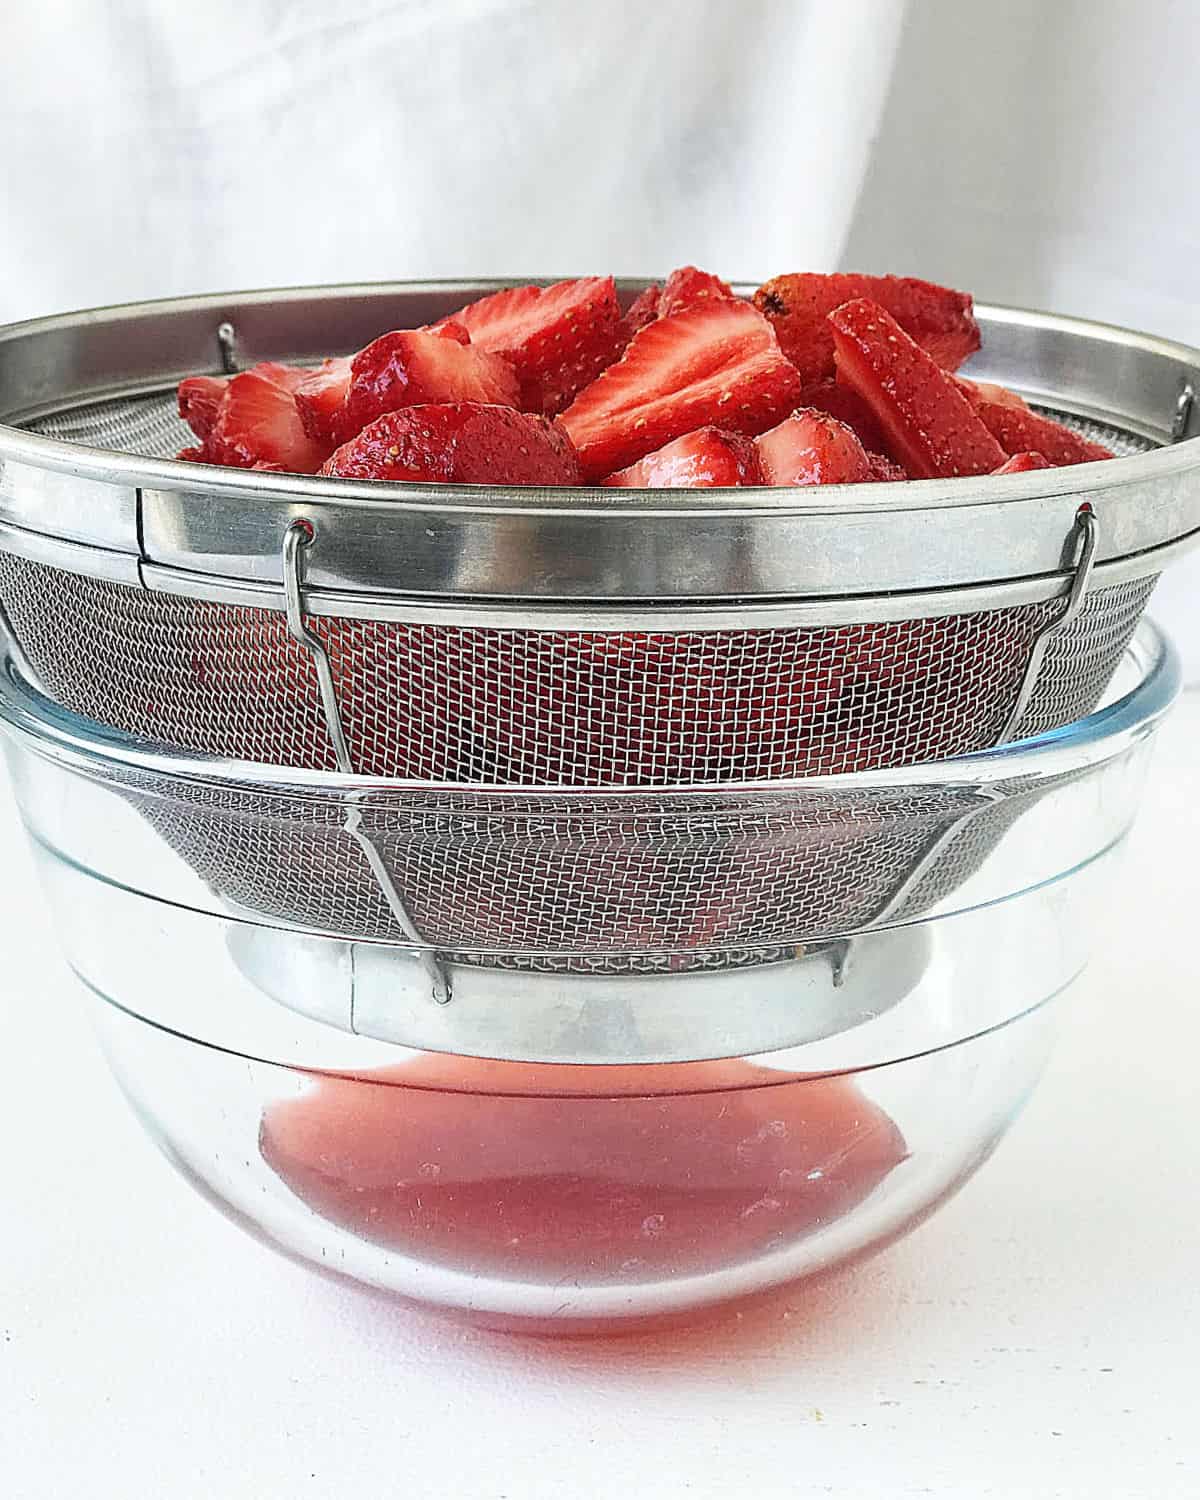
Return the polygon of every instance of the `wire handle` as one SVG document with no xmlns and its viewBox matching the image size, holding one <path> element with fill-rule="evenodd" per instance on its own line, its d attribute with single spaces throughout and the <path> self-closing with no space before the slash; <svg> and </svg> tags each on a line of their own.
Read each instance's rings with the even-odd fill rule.
<svg viewBox="0 0 1200 1500">
<path fill-rule="evenodd" d="M 1058 617 L 1043 628 L 1034 641 L 1017 697 L 997 740 L 997 745 L 1007 744 L 1016 733 L 1030 701 L 1048 647 L 1053 638 L 1073 622 L 1081 612 L 1094 565 L 1099 543 L 1099 523 L 1091 504 L 1085 502 L 1077 511 L 1072 534 L 1078 537 L 1072 582 L 1064 609 Z"/>
<path fill-rule="evenodd" d="M 290 523 L 283 538 L 282 560 L 288 634 L 308 652 L 316 670 L 325 723 L 339 771 L 347 776 L 356 774 L 343 725 L 330 658 L 324 642 L 306 624 L 303 603 L 304 553 L 316 538 L 312 522 L 299 517 Z M 407 936 L 422 949 L 421 957 L 432 984 L 432 996 L 437 1004 L 449 1004 L 453 997 L 450 979 L 436 954 L 429 950 L 421 933 L 411 919 L 377 845 L 362 826 L 361 810 L 354 806 L 346 816 L 345 829 L 359 845 L 395 919 Z"/>
</svg>

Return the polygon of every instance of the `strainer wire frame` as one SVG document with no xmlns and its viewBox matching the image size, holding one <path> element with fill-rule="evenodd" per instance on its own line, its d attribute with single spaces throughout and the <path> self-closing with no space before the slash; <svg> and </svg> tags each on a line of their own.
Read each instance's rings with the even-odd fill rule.
<svg viewBox="0 0 1200 1500">
<path fill-rule="evenodd" d="M 356 773 L 341 715 L 333 669 L 323 640 L 306 625 L 303 590 L 303 561 L 305 552 L 315 539 L 315 526 L 307 519 L 296 519 L 288 526 L 282 545 L 281 560 L 289 635 L 308 654 L 316 674 L 322 711 L 338 771 L 350 777 Z M 1099 528 L 1090 504 L 1084 503 L 1077 514 L 1078 545 L 1071 586 L 1058 617 L 1048 622 L 1035 638 L 1016 699 L 996 743 L 1003 746 L 1022 720 L 1050 640 L 1076 619 L 1082 609 L 1097 550 Z M 358 845 L 401 931 L 417 944 L 436 1004 L 449 1004 L 453 997 L 451 974 L 438 952 L 428 946 L 406 907 L 383 854 L 363 825 L 358 809 L 351 804 L 343 827 Z M 942 851 L 962 836 L 964 823 L 977 814 L 970 814 L 947 827 L 907 872 L 875 919 L 884 925 L 936 863 Z M 844 941 L 837 945 L 833 970 L 835 985 L 842 986 L 852 958 L 852 945 Z"/>
</svg>

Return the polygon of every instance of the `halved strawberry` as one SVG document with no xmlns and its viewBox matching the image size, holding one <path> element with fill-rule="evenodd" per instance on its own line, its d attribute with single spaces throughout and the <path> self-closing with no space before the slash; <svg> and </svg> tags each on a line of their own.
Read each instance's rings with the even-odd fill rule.
<svg viewBox="0 0 1200 1500">
<path fill-rule="evenodd" d="M 657 310 L 657 317 L 666 317 L 709 301 L 734 300 L 735 294 L 727 283 L 716 276 L 689 265 L 673 271 L 665 283 Z"/>
<path fill-rule="evenodd" d="M 1040 452 L 1021 452 L 1012 456 L 1000 467 L 993 472 L 998 475 L 1018 473 L 1054 467 Z"/>
<path fill-rule="evenodd" d="M 915 479 L 989 473 L 1000 466 L 1006 455 L 952 378 L 877 304 L 860 298 L 837 309 L 828 318 L 835 342 L 838 375 L 870 405 L 887 438 L 888 451 Z M 1038 447 L 1033 443 L 1021 443 L 1022 448 Z"/>
<path fill-rule="evenodd" d="M 225 381 L 220 407 L 203 446 L 205 462 L 248 468 L 267 466 L 281 471 L 297 473 L 315 473 L 329 453 L 329 445 L 315 441 L 303 430 L 295 400 L 296 389 L 309 373 L 302 369 L 264 362 Z"/>
<path fill-rule="evenodd" d="M 631 466 L 609 476 L 603 483 L 608 487 L 653 488 L 695 488 L 755 485 L 762 483 L 758 457 L 753 440 L 707 426 L 674 440 Z"/>
<path fill-rule="evenodd" d="M 976 410 L 983 402 L 1006 406 L 1021 410 L 1029 410 L 1028 405 L 1020 395 L 1001 385 L 989 382 L 976 381 L 955 375 L 955 382 Z"/>
<path fill-rule="evenodd" d="M 621 360 L 607 369 L 579 395 L 560 420 L 579 452 L 585 480 L 597 480 L 661 447 L 670 440 L 709 424 L 750 437 L 768 429 L 794 408 L 799 396 L 799 378 L 793 366 L 782 356 L 770 324 L 745 301 L 713 301 L 649 324 L 634 337 Z"/>
<path fill-rule="evenodd" d="M 658 317 L 662 294 L 662 288 L 656 283 L 648 286 L 640 293 L 631 305 L 622 320 L 626 332 L 629 338 Z"/>
<path fill-rule="evenodd" d="M 1085 439 L 1060 423 L 1030 410 L 984 401 L 978 406 L 978 416 L 1006 454 L 1012 455 L 1024 452 L 1035 452 L 1044 456 L 1051 466 L 1065 466 L 1114 458 L 1113 452 L 1101 445 Z"/>
<path fill-rule="evenodd" d="M 295 400 L 304 429 L 313 439 L 332 443 L 338 440 L 338 418 L 350 386 L 352 357 L 326 359 L 320 367 L 306 373 L 305 379 L 297 386 Z"/>
<path fill-rule="evenodd" d="M 780 424 L 755 440 L 765 484 L 776 486 L 831 484 L 871 482 L 874 477 L 868 455 L 854 432 L 847 426 L 826 413 L 811 409 L 799 409 Z"/>
<path fill-rule="evenodd" d="M 561 282 L 546 288 L 531 286 L 503 290 L 469 305 L 452 316 L 466 327 L 474 346 L 504 357 L 511 363 L 521 383 L 521 408 L 553 416 L 570 404 L 573 396 L 619 356 L 627 337 L 612 277 L 591 277 Z"/>
<path fill-rule="evenodd" d="M 331 422 L 336 438 L 344 443 L 380 416 L 411 405 L 466 403 L 517 407 L 520 397 L 519 381 L 509 362 L 472 344 L 463 345 L 452 328 L 436 330 L 407 330 L 387 333 L 353 356 L 346 395 Z"/>
<path fill-rule="evenodd" d="M 207 439 L 217 419 L 228 381 L 223 378 L 203 376 L 188 377 L 179 383 L 177 394 L 179 415 L 202 442 Z"/>
<path fill-rule="evenodd" d="M 783 351 L 797 366 L 807 386 L 833 375 L 833 342 L 826 321 L 827 315 L 848 301 L 866 299 L 881 305 L 944 369 L 953 370 L 981 346 L 971 296 L 932 283 L 909 277 L 802 273 L 775 277 L 759 288 L 754 297 L 755 305 L 773 322 Z"/>
<path fill-rule="evenodd" d="M 505 485 L 571 485 L 579 483 L 579 463 L 567 437 L 550 420 L 503 406 L 472 403 L 413 405 L 381 416 L 331 456 L 320 473 L 350 478 L 401 481 Z"/>
<path fill-rule="evenodd" d="M 867 450 L 882 451 L 886 446 L 886 439 L 872 408 L 846 383 L 832 377 L 802 391 L 798 405 L 826 412 L 852 429 Z"/>
<path fill-rule="evenodd" d="M 349 438 L 353 432 L 343 432 L 342 413 L 352 380 L 355 355 L 342 358 L 327 358 L 320 367 L 308 372 L 296 390 L 296 400 L 304 430 L 315 439 L 334 445 Z M 447 318 L 434 327 L 426 327 L 411 331 L 435 335 L 465 346 L 471 343 L 470 335 L 463 323 Z"/>
</svg>

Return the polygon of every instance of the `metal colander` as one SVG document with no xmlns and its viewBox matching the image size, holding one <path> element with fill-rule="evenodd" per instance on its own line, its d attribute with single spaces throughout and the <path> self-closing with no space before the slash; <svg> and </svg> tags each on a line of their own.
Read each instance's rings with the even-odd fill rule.
<svg viewBox="0 0 1200 1500">
<path fill-rule="evenodd" d="M 173 749 L 306 771 L 338 770 L 452 787 L 571 789 L 561 839 L 546 838 L 534 813 L 477 826 L 466 806 L 398 826 L 362 805 L 353 824 L 319 807 L 309 829 L 271 819 L 269 788 L 198 796 L 186 819 L 140 804 L 162 834 L 226 900 L 272 921 L 359 938 L 414 941 L 466 962 L 584 965 L 711 963 L 714 952 L 775 954 L 808 933 L 841 933 L 929 908 L 978 864 L 1022 803 L 982 811 L 939 792 L 934 806 L 897 809 L 835 798 L 826 817 L 766 811 L 706 813 L 700 805 L 598 817 L 596 798 L 688 784 L 722 787 L 906 765 L 953 756 L 1073 721 L 1094 707 L 1128 642 L 1162 565 L 1200 526 L 1191 394 L 1200 356 L 1178 346 L 1073 321 L 982 308 L 987 378 L 1001 379 L 1125 457 L 1118 462 L 1008 477 L 810 490 L 685 493 L 404 486 L 201 468 L 170 459 L 189 437 L 173 411 L 173 380 L 222 358 L 307 360 L 449 312 L 486 288 L 466 284 L 210 297 L 23 325 L 0 334 L 0 540 L 0 605 L 27 672 L 51 698 L 82 716 Z"/>
</svg>

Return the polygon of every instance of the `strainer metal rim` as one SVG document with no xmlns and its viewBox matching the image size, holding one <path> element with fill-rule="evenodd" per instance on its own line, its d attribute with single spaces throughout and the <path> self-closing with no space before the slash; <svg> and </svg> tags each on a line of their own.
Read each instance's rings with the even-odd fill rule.
<svg viewBox="0 0 1200 1500">
<path fill-rule="evenodd" d="M 46 561 L 83 574 L 162 588 L 175 579 L 279 585 L 281 537 L 301 517 L 318 532 L 305 583 L 314 602 L 324 590 L 356 595 L 364 609 L 399 598 L 613 605 L 710 601 L 749 606 L 765 600 L 839 600 L 992 585 L 998 590 L 1056 577 L 1070 568 L 1077 511 L 1086 500 L 1100 520 L 1096 563 L 1126 562 L 1200 537 L 1200 416 L 1191 395 L 1200 382 L 1200 350 L 1082 319 L 980 305 L 986 344 L 971 373 L 1004 381 L 1052 408 L 1163 448 L 1110 461 L 1008 476 L 772 490 L 642 491 L 383 484 L 217 468 L 96 448 L 69 439 L 0 425 L 0 519 L 23 547 L 42 545 Z M 34 412 L 78 412 L 80 434 L 119 430 L 130 414 L 96 404 L 138 391 L 166 398 L 179 376 L 219 365 L 221 322 L 238 318 L 240 358 L 304 360 L 394 326 L 427 322 L 504 283 L 454 281 L 311 288 L 173 299 L 35 320 L 0 330 L 0 418 L 26 421 Z"/>
<path fill-rule="evenodd" d="M 40 695 L 25 679 L 6 644 L 0 651 L 0 730 L 13 734 L 48 759 L 62 761 L 102 782 L 122 773 L 144 773 L 197 785 L 241 791 L 255 789 L 300 800 L 343 800 L 370 795 L 374 807 L 389 794 L 399 802 L 445 796 L 456 801 L 537 802 L 540 816 L 556 816 L 540 809 L 557 802 L 586 805 L 587 816 L 609 813 L 618 818 L 679 796 L 726 806 L 814 793 L 955 788 L 986 789 L 1019 778 L 1023 784 L 1114 760 L 1151 732 L 1172 707 L 1182 688 L 1182 662 L 1170 637 L 1151 619 L 1143 616 L 1126 654 L 1140 668 L 1139 680 L 1120 697 L 1075 722 L 1025 739 L 951 758 L 894 768 L 770 780 L 664 784 L 651 788 L 622 785 L 530 785 L 506 783 L 424 781 L 301 769 L 165 749 L 77 715 Z"/>
<path fill-rule="evenodd" d="M 202 466 L 178 460 L 145 458 L 38 434 L 13 424 L 80 403 L 78 395 L 61 403 L 51 401 L 4 412 L 0 425 L 0 455 L 100 482 L 209 493 L 236 498 L 290 498 L 324 506 L 361 503 L 418 510 L 575 516 L 592 514 L 599 505 L 612 516 L 820 515 L 983 506 L 1007 500 L 1072 495 L 1092 489 L 1119 464 L 1120 478 L 1105 481 L 1106 487 L 1166 476 L 1200 464 L 1200 448 L 1181 451 L 1178 444 L 1115 460 L 1011 475 L 846 485 L 707 490 L 704 495 L 721 497 L 716 504 L 698 503 L 696 490 L 625 490 L 617 492 L 597 486 L 551 487 L 383 482 Z M 233 304 L 267 306 L 314 296 L 428 292 L 481 295 L 504 287 L 551 283 L 551 277 L 331 284 L 157 299 L 77 311 L 0 326 L 0 346 L 25 338 L 159 312 L 218 311 Z M 1099 339 L 1200 368 L 1200 349 L 1111 324 L 1000 304 L 976 303 L 979 321 L 1051 330 Z M 123 383 L 89 392 L 89 402 L 135 394 L 139 386 Z M 644 288 L 648 279 L 622 277 L 617 284 L 630 293 Z M 1023 387 L 1025 395 L 1056 403 L 1057 393 Z M 171 383 L 157 378 L 141 392 L 161 391 Z M 733 283 L 740 295 L 752 293 L 756 283 Z"/>
<path fill-rule="evenodd" d="M 1039 603 L 1068 595 L 1075 580 L 1075 569 L 1007 581 L 907 591 L 710 602 L 686 599 L 671 603 L 634 599 L 605 602 L 582 599 L 577 602 L 374 593 L 304 586 L 304 612 L 311 617 L 492 629 L 643 632 L 738 629 L 816 628 L 946 617 Z M 144 563 L 136 570 L 118 567 L 104 577 L 182 598 L 242 607 L 284 610 L 285 582 L 227 577 Z M 1157 547 L 1094 565 L 1086 581 L 1089 594 L 1123 584 L 1153 578 L 1200 543 L 1199 528 Z M 67 550 L 0 523 L 0 549 L 71 571 Z"/>
</svg>

